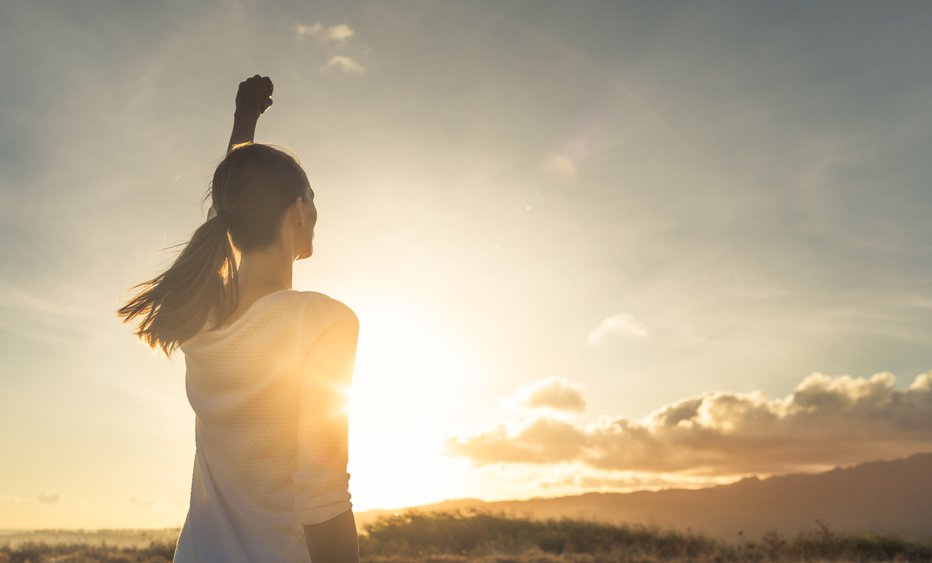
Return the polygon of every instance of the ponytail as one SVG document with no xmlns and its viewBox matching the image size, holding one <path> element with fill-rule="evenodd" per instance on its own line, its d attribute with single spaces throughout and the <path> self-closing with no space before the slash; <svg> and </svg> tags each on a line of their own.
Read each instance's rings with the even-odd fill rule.
<svg viewBox="0 0 932 563">
<path fill-rule="evenodd" d="M 142 288 L 137 295 L 116 312 L 125 324 L 138 316 L 142 319 L 135 333 L 152 348 L 160 348 L 167 357 L 182 342 L 197 333 L 207 320 L 211 310 L 220 311 L 219 323 L 235 309 L 238 292 L 235 254 L 228 235 L 229 213 L 223 210 L 200 226 L 170 268 L 151 280 L 136 285 L 132 288 Z"/>
<path fill-rule="evenodd" d="M 184 341 L 198 333 L 214 312 L 217 329 L 227 319 L 236 307 L 238 299 L 238 283 L 236 254 L 266 248 L 276 243 L 279 228 L 286 209 L 299 197 L 305 200 L 313 195 L 306 174 L 296 159 L 283 149 L 257 143 L 241 143 L 233 148 L 215 170 L 209 193 L 216 213 L 197 229 L 188 243 L 169 269 L 151 280 L 135 285 L 132 289 L 140 288 L 140 292 L 116 312 L 125 324 L 138 316 L 142 319 L 135 333 L 152 348 L 161 348 L 167 357 Z"/>
</svg>

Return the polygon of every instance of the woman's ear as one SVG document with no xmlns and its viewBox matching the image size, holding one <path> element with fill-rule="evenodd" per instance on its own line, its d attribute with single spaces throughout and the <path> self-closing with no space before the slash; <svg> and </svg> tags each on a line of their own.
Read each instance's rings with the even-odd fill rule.
<svg viewBox="0 0 932 563">
<path fill-rule="evenodd" d="M 298 227 L 303 227 L 305 221 L 303 216 L 301 204 L 302 204 L 302 200 L 300 196 L 298 196 L 292 205 L 293 212 L 296 217 L 296 223 Z"/>
</svg>

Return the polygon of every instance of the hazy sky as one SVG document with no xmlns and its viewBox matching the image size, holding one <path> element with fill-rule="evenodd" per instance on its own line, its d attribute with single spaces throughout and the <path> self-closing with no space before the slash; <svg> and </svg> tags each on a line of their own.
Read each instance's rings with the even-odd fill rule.
<svg viewBox="0 0 932 563">
<path fill-rule="evenodd" d="M 4 75 L 0 105 L 0 378 L 0 528 L 181 526 L 187 507 L 194 450 L 194 417 L 184 395 L 184 356 L 168 360 L 145 348 L 115 316 L 133 286 L 161 272 L 207 214 L 201 199 L 228 140 L 237 83 L 258 72 L 275 82 L 274 105 L 260 120 L 256 141 L 285 145 L 299 154 L 315 189 L 319 215 L 314 258 L 296 263 L 294 289 L 322 291 L 354 307 L 362 323 L 351 407 L 350 488 L 356 511 L 467 497 L 495 499 L 708 484 L 746 475 L 821 468 L 932 449 L 932 168 L 931 6 L 925 2 L 294 2 L 3 2 L 0 6 L 0 62 Z"/>
</svg>

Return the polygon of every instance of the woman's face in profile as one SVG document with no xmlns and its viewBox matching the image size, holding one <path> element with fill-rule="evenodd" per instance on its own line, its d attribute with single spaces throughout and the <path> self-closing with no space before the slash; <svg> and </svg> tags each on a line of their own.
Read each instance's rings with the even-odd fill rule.
<svg viewBox="0 0 932 563">
<path fill-rule="evenodd" d="M 313 245 L 314 231 L 316 224 L 318 215 L 315 203 L 313 190 L 308 186 L 306 190 L 306 201 L 302 201 L 301 206 L 301 210 L 304 220 L 304 224 L 301 233 L 301 239 L 298 246 L 298 255 L 296 259 L 302 259 L 310 257 L 313 253 Z"/>
</svg>

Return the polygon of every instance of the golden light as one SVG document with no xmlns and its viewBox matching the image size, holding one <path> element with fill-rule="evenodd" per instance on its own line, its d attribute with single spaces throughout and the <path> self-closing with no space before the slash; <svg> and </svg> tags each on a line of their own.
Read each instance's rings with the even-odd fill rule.
<svg viewBox="0 0 932 563">
<path fill-rule="evenodd" d="M 353 384 L 349 394 L 350 429 L 350 451 L 349 468 L 354 509 L 389 508 L 432 502 L 448 498 L 460 488 L 463 460 L 444 458 L 440 453 L 444 441 L 471 393 L 471 382 L 477 373 L 462 342 L 452 330 L 417 306 L 404 303 L 355 303 L 354 308 L 360 320 L 360 333 Z"/>
</svg>

